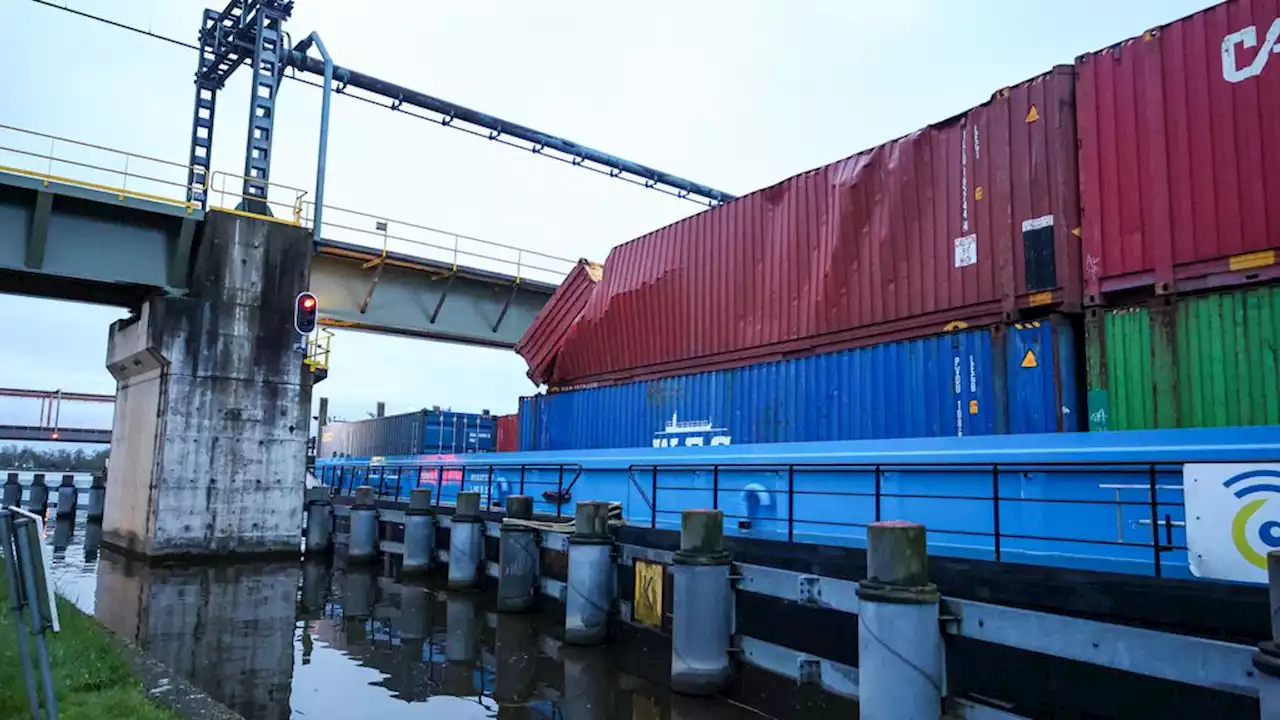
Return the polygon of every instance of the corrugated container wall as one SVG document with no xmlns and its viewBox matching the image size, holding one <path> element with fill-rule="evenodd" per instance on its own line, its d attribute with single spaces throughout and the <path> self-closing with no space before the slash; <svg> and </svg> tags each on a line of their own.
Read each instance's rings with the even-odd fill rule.
<svg viewBox="0 0 1280 720">
<path fill-rule="evenodd" d="M 522 398 L 520 417 L 523 451 L 647 446 L 702 445 L 1046 432 L 1080 429 L 1075 332 L 1065 319 L 1057 316 L 1044 320 L 961 332 L 723 370 Z"/>
<path fill-rule="evenodd" d="M 514 452 L 520 450 L 519 419 L 517 414 L 497 416 L 496 421 L 497 440 L 495 449 L 499 452 Z"/>
<path fill-rule="evenodd" d="M 1108 294 L 1133 288 L 1154 288 L 1155 293 L 1186 292 L 1280 276 L 1275 257 L 1280 246 L 1280 67 L 1280 60 L 1272 57 L 1280 27 L 1280 3 L 1276 0 L 1232 0 L 1077 60 L 1081 182 L 1083 214 L 1083 271 L 1087 304 L 1108 304 Z"/>
<path fill-rule="evenodd" d="M 1149 305 L 1088 313 L 1086 332 L 1090 429 L 1116 430 L 1280 424 L 1280 287 L 1273 286 L 1231 291 L 1190 298 L 1155 300 Z"/>
<path fill-rule="evenodd" d="M 422 410 L 402 414 L 356 421 L 330 423 L 321 429 L 320 442 L 317 457 L 331 457 L 337 455 L 360 457 L 395 455 L 411 455 L 439 452 L 491 452 L 496 448 L 496 420 L 490 415 L 429 410 Z"/>
<path fill-rule="evenodd" d="M 959 320 L 975 327 L 1013 318 L 1021 308 L 1074 310 L 1079 304 L 1078 197 L 1073 68 L 1066 66 L 996 94 L 989 102 L 946 121 L 702 213 L 615 248 L 608 257 L 605 274 L 563 342 L 548 384 L 564 386 L 686 373 L 932 334 Z"/>
<path fill-rule="evenodd" d="M 571 271 L 553 294 L 515 346 L 516 352 L 526 359 L 529 368 L 527 374 L 535 384 L 545 384 L 550 376 L 564 337 L 587 303 L 592 291 L 600 280 L 604 271 L 601 265 L 582 259 Z"/>
</svg>

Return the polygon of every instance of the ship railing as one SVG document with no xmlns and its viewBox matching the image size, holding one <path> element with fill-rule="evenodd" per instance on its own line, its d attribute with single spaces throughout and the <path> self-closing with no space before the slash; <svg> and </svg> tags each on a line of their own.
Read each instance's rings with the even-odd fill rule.
<svg viewBox="0 0 1280 720">
<path fill-rule="evenodd" d="M 629 524 L 666 529 L 678 528 L 681 510 L 703 506 L 724 511 L 728 535 L 815 544 L 861 546 L 870 523 L 894 518 L 925 523 L 938 554 L 1001 562 L 1062 566 L 1152 575 L 1187 574 L 1186 518 L 1180 481 L 1183 462 L 899 463 L 664 463 L 585 468 L 575 463 L 553 464 L 448 462 L 427 460 L 379 465 L 358 461 L 317 465 L 317 479 L 346 496 L 362 485 L 372 485 L 383 500 L 405 501 L 413 487 L 433 487 L 435 505 L 446 504 L 464 485 L 483 494 L 483 507 L 499 511 L 495 482 L 504 483 L 503 494 L 533 494 L 538 505 L 559 518 L 571 517 L 577 500 L 622 500 L 573 495 L 579 481 L 624 475 L 631 490 L 624 512 Z"/>
</svg>

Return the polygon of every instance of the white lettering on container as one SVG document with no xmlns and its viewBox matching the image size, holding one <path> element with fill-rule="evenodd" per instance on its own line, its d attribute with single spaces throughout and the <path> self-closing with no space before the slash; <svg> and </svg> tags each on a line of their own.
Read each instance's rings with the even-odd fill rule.
<svg viewBox="0 0 1280 720">
<path fill-rule="evenodd" d="M 1233 83 L 1238 83 L 1261 74 L 1273 52 L 1280 53 L 1280 18 L 1277 18 L 1272 24 L 1263 43 L 1251 63 L 1242 67 L 1238 64 L 1242 58 L 1237 57 L 1237 46 L 1250 49 L 1258 46 L 1256 26 L 1249 26 L 1226 36 L 1222 43 L 1222 67 L 1224 80 Z"/>
<path fill-rule="evenodd" d="M 978 256 L 976 242 L 977 234 L 971 234 L 955 239 L 954 267 L 961 268 L 976 264 L 978 260 Z"/>
</svg>

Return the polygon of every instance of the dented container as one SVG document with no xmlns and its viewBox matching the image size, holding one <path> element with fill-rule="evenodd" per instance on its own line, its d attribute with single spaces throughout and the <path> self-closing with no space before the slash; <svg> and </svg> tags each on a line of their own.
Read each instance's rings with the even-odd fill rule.
<svg viewBox="0 0 1280 720">
<path fill-rule="evenodd" d="M 1086 321 L 1089 427 L 1094 430 L 1113 430 L 1260 425 L 1280 425 L 1280 286 L 1267 286 L 1186 298 L 1160 298 L 1143 305 L 1109 310 L 1091 309 Z"/>
<path fill-rule="evenodd" d="M 577 263 L 540 311 L 515 346 L 516 352 L 526 359 L 528 366 L 527 376 L 536 384 L 545 384 L 549 379 L 562 343 L 566 334 L 585 306 L 595 286 L 601 279 L 603 272 L 602 266 L 583 259 Z"/>
<path fill-rule="evenodd" d="M 1078 196 L 1073 67 L 1065 66 L 998 93 L 981 106 L 901 138 L 748 195 L 617 247 L 608 256 L 605 273 L 563 339 L 553 365 L 522 350 L 532 369 L 550 368 L 543 378 L 549 385 L 568 386 L 679 374 L 928 335 L 960 322 L 974 327 L 1015 319 L 1022 311 L 1073 310 L 1079 306 Z"/>
<path fill-rule="evenodd" d="M 501 452 L 512 452 L 520 450 L 519 431 L 519 419 L 517 414 L 501 415 L 496 418 L 496 451 Z"/>
<path fill-rule="evenodd" d="M 1274 55 L 1280 35 L 1280 0 L 1231 0 L 1105 49 L 1077 58 L 1077 107 L 1080 142 L 1083 266 L 1086 305 L 1113 305 L 1129 292 L 1164 294 L 1189 292 L 1280 278 L 1277 256 L 1280 240 L 1280 62 Z"/>
<path fill-rule="evenodd" d="M 554 450 L 650 446 L 657 447 L 1070 431 L 1081 429 L 1076 333 L 1068 319 L 1056 315 L 1044 320 L 970 330 L 730 369 L 539 395 L 522 399 L 520 413 L 521 450 Z"/>
</svg>

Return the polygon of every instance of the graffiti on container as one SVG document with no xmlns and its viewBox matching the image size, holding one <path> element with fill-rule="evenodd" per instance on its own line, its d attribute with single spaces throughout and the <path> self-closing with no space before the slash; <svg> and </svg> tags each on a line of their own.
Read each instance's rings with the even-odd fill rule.
<svg viewBox="0 0 1280 720">
<path fill-rule="evenodd" d="M 1224 79 L 1231 83 L 1238 83 L 1261 74 L 1273 52 L 1280 52 L 1280 18 L 1276 18 L 1271 25 L 1262 45 L 1258 50 L 1252 62 L 1242 67 L 1239 65 L 1241 58 L 1237 56 L 1237 46 L 1249 49 L 1258 47 L 1257 26 L 1249 26 L 1226 36 L 1222 43 L 1222 62 Z"/>
<path fill-rule="evenodd" d="M 696 421 L 679 421 L 677 413 L 673 413 L 671 420 L 666 422 L 663 429 L 653 434 L 653 448 L 731 445 L 731 437 L 726 428 L 717 428 L 710 420 Z"/>
<path fill-rule="evenodd" d="M 1097 278 L 1101 272 L 1101 259 L 1093 254 L 1086 254 L 1084 268 L 1085 277 L 1091 279 Z"/>
</svg>

